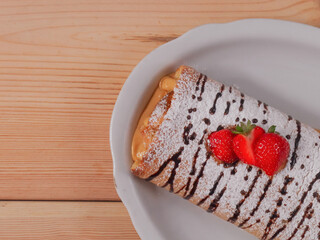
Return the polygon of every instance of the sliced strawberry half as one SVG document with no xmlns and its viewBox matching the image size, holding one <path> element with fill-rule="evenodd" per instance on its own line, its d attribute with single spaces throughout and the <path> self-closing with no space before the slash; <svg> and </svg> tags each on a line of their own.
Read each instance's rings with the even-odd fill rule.
<svg viewBox="0 0 320 240">
<path fill-rule="evenodd" d="M 233 131 L 234 134 L 238 134 L 233 138 L 233 149 L 235 153 L 241 161 L 247 164 L 257 166 L 257 164 L 253 148 L 254 143 L 265 133 L 264 129 L 251 123 L 250 119 L 247 123 L 248 124 L 242 123 L 241 124 L 241 125 L 236 126 L 235 131 Z"/>
</svg>

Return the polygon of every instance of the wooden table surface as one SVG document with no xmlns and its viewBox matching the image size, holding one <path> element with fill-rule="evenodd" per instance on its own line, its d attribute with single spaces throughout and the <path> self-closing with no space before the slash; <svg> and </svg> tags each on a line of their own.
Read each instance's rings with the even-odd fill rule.
<svg viewBox="0 0 320 240">
<path fill-rule="evenodd" d="M 118 94 L 129 73 L 146 54 L 156 47 L 179 36 L 194 27 L 208 23 L 221 23 L 246 18 L 268 18 L 283 19 L 320 26 L 320 0 L 314 0 L 200 0 L 177 1 L 165 0 L 123 0 L 119 1 L 103 0 L 66 0 L 62 1 L 50 0 L 1 0 L 0 5 L 0 198 L 0 239 L 78 239 L 139 239 L 132 225 L 126 210 L 115 192 L 112 174 L 112 161 L 109 145 L 109 126 L 112 110 Z"/>
</svg>

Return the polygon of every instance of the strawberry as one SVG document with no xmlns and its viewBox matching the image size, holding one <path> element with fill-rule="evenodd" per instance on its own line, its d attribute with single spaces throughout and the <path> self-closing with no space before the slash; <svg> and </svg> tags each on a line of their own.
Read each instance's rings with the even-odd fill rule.
<svg viewBox="0 0 320 240">
<path fill-rule="evenodd" d="M 246 123 L 248 124 L 241 123 L 241 125 L 236 127 L 235 131 L 232 132 L 239 135 L 234 136 L 233 143 L 233 149 L 235 153 L 241 161 L 247 164 L 252 165 L 257 165 L 254 154 L 253 150 L 253 146 L 256 140 L 260 138 L 266 132 L 262 128 L 253 124 L 252 125 L 250 120 Z"/>
<path fill-rule="evenodd" d="M 224 162 L 228 163 L 232 163 L 237 160 L 237 157 L 233 151 L 232 144 L 232 142 L 234 135 L 231 130 L 227 129 L 222 129 L 224 130 L 217 131 L 210 134 L 208 139 L 209 141 L 209 146 L 211 150 L 217 159 Z"/>
<path fill-rule="evenodd" d="M 275 132 L 275 126 L 272 126 L 267 133 L 263 135 L 255 142 L 254 147 L 254 153 L 257 164 L 262 170 L 264 170 L 267 175 L 271 176 L 278 172 L 282 168 L 284 167 L 287 161 L 289 155 L 290 149 L 289 144 L 286 139 Z"/>
</svg>

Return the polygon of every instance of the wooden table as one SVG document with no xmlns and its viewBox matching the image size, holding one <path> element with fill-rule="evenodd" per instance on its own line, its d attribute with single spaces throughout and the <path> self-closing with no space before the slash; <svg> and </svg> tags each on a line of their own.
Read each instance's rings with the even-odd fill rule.
<svg viewBox="0 0 320 240">
<path fill-rule="evenodd" d="M 62 1 L 50 0 L 41 1 L 29 0 L 1 0 L 0 6 L 0 200 L 0 239 L 60 239 L 138 239 L 127 212 L 115 192 L 112 174 L 112 162 L 109 145 L 109 126 L 112 110 L 118 94 L 122 86 L 133 67 L 149 52 L 156 47 L 179 36 L 193 27 L 208 23 L 222 23 L 244 18 L 278 18 L 320 26 L 320 0 L 288 0 L 266 1 L 250 0 L 178 1 L 138 0 L 134 1 L 126 0 L 117 1 L 97 0 L 66 0 Z"/>
</svg>

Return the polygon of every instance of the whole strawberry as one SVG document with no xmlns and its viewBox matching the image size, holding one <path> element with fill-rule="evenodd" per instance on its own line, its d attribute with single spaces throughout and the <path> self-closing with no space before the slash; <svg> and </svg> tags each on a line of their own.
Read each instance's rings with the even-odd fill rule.
<svg viewBox="0 0 320 240">
<path fill-rule="evenodd" d="M 289 155 L 290 149 L 289 144 L 286 139 L 275 132 L 275 126 L 271 126 L 268 133 L 264 134 L 255 142 L 254 147 L 254 154 L 257 162 L 257 166 L 264 170 L 267 175 L 271 176 L 278 172 L 282 168 L 284 167 L 287 161 Z"/>
<path fill-rule="evenodd" d="M 265 133 L 264 129 L 251 123 L 250 119 L 247 123 L 248 124 L 241 123 L 241 125 L 236 127 L 235 131 L 232 132 L 236 134 L 238 134 L 234 137 L 233 142 L 233 149 L 236 154 L 241 161 L 247 164 L 257 166 L 257 163 L 254 155 L 253 146 L 255 142 L 258 139 Z"/>
<path fill-rule="evenodd" d="M 237 160 L 237 157 L 233 150 L 233 146 L 232 143 L 234 135 L 231 130 L 227 129 L 222 129 L 224 130 L 217 131 L 210 134 L 208 139 L 208 143 L 211 150 L 216 158 L 221 161 L 228 163 L 232 163 Z"/>
</svg>

